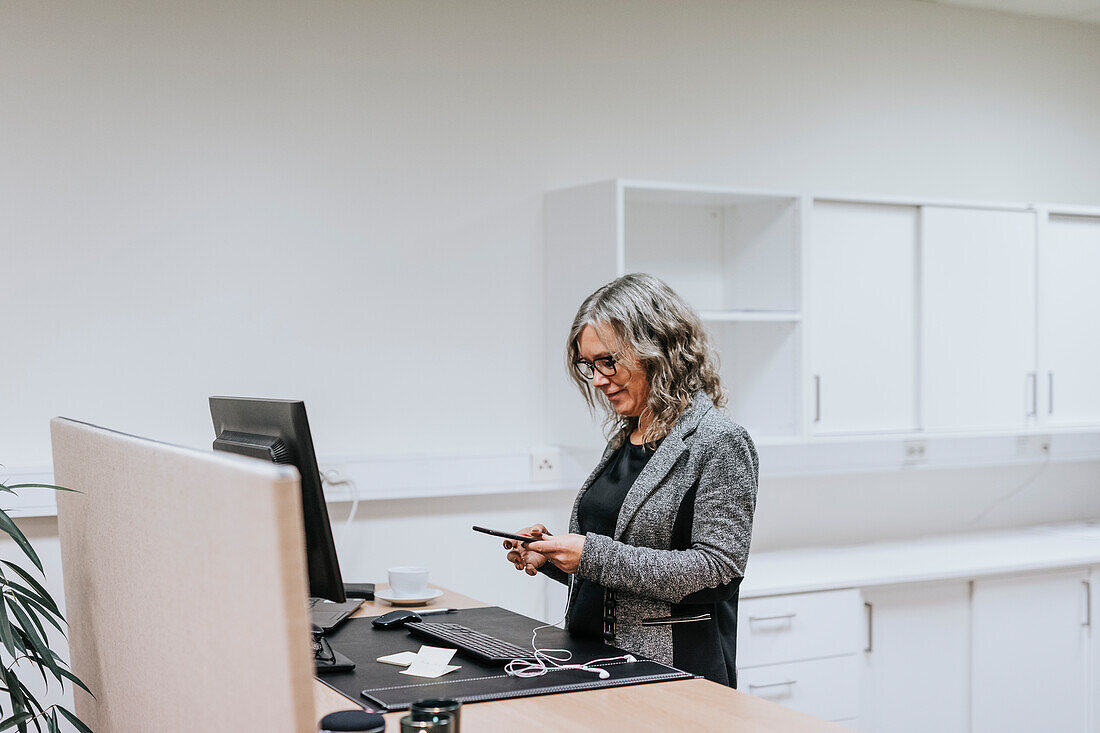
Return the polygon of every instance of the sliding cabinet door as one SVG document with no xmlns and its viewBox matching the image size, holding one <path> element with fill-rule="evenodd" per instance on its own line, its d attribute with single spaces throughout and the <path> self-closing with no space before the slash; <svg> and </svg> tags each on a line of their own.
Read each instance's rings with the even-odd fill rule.
<svg viewBox="0 0 1100 733">
<path fill-rule="evenodd" d="M 1032 212 L 923 207 L 921 218 L 921 364 L 922 422 L 928 430 L 973 430 L 1022 428 L 1034 422 L 1036 411 L 1036 350 L 1035 216 Z"/>
<path fill-rule="evenodd" d="M 1043 408 L 1048 423 L 1055 425 L 1100 425 L 1100 287 L 1096 281 L 1100 271 L 1100 217 L 1051 216 L 1044 235 L 1041 265 L 1042 284 L 1040 348 L 1043 354 L 1044 368 L 1040 381 Z"/>
<path fill-rule="evenodd" d="M 812 210 L 809 285 L 810 351 L 813 429 L 815 434 L 831 434 L 915 430 L 915 264 L 917 209 L 912 207 L 818 201 Z"/>
</svg>

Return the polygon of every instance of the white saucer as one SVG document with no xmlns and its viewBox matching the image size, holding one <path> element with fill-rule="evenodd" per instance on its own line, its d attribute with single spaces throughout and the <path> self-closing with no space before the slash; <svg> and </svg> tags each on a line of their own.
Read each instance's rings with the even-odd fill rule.
<svg viewBox="0 0 1100 733">
<path fill-rule="evenodd" d="M 422 605 L 442 595 L 443 591 L 440 589 L 429 589 L 422 594 L 415 596 L 404 596 L 395 594 L 389 589 L 375 591 L 375 598 L 389 603 L 396 606 L 403 606 Z"/>
</svg>

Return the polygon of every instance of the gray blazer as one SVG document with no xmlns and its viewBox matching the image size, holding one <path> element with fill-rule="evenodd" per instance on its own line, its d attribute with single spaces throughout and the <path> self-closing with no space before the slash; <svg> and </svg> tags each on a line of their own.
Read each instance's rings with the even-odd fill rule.
<svg viewBox="0 0 1100 733">
<path fill-rule="evenodd" d="M 684 614 L 683 601 L 694 602 L 709 589 L 731 588 L 734 618 L 738 584 L 744 574 L 749 550 L 758 479 L 758 456 L 748 433 L 717 408 L 705 394 L 700 391 L 649 460 L 624 499 L 613 538 L 588 532 L 577 572 L 578 577 L 595 582 L 614 593 L 614 645 L 672 665 L 674 659 L 673 626 L 667 619 Z M 579 533 L 578 512 L 581 498 L 617 450 L 609 444 L 596 468 L 581 487 L 572 512 L 570 532 Z M 672 549 L 674 527 L 683 505 L 689 507 L 690 542 L 686 549 Z M 726 662 L 731 667 L 735 638 L 722 641 Z M 566 574 L 548 564 L 546 574 L 568 583 Z M 718 623 L 718 615 L 728 615 L 728 607 L 700 620 L 704 623 Z M 731 635 L 727 628 L 712 631 L 711 638 Z M 714 656 L 710 648 L 689 653 Z M 676 658 L 682 662 L 686 650 L 676 649 Z M 692 605 L 693 612 L 710 606 Z M 729 593 L 717 600 L 728 603 Z M 570 611 L 575 599 L 570 593 Z"/>
</svg>

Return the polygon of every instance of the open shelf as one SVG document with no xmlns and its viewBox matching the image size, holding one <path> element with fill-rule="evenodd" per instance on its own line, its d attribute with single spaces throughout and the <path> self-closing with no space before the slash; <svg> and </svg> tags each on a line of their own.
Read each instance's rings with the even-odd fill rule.
<svg viewBox="0 0 1100 733">
<path fill-rule="evenodd" d="M 666 190 L 641 186 L 623 185 L 623 272 L 645 271 L 660 277 L 700 311 L 798 311 L 800 307 L 798 197 L 676 189 Z"/>
</svg>

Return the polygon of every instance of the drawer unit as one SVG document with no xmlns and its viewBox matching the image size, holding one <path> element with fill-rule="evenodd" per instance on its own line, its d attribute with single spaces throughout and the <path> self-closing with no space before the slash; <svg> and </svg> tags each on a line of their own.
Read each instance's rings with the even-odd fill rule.
<svg viewBox="0 0 1100 733">
<path fill-rule="evenodd" d="M 841 721 L 857 717 L 859 710 L 857 657 L 853 655 L 832 658 L 757 667 L 739 670 L 737 689 L 743 692 L 828 721 Z"/>
<path fill-rule="evenodd" d="M 746 599 L 739 602 L 737 649 L 738 668 L 743 668 L 857 653 L 861 648 L 861 624 L 864 617 L 861 598 L 858 589 L 843 590 Z"/>
</svg>

